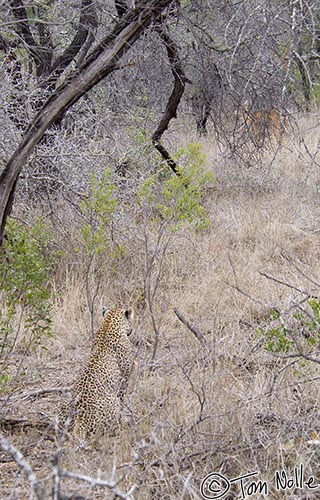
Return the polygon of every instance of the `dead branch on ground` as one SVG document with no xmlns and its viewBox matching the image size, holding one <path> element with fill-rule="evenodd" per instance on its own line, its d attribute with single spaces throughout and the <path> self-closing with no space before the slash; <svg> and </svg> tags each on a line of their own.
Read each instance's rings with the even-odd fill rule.
<svg viewBox="0 0 320 500">
<path fill-rule="evenodd" d="M 70 391 L 70 387 L 53 387 L 55 388 L 38 389 L 27 393 L 15 395 L 15 396 L 10 395 L 3 398 L 0 398 L 0 402 L 10 403 L 18 400 L 23 401 L 25 401 L 31 399 L 35 399 L 39 397 L 43 397 L 49 394 L 58 393 L 66 393 Z"/>
<path fill-rule="evenodd" d="M 178 318 L 195 336 L 199 342 L 203 345 L 207 344 L 203 335 L 196 326 L 191 323 L 179 312 L 177 308 L 174 308 L 173 310 Z"/>
</svg>

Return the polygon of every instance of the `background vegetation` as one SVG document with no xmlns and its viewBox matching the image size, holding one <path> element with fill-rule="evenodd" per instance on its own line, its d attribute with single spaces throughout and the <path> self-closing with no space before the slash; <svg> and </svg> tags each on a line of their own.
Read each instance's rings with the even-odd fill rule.
<svg viewBox="0 0 320 500">
<path fill-rule="evenodd" d="M 0 387 L 1 426 L 0 484 L 3 499 L 50 498 L 200 499 L 200 484 L 207 474 L 217 471 L 230 479 L 254 471 L 269 484 L 267 500 L 318 499 L 319 489 L 291 487 L 279 492 L 274 486 L 274 473 L 285 469 L 289 477 L 303 463 L 306 480 L 312 474 L 320 484 L 319 455 L 320 270 L 319 221 L 319 97 L 320 7 L 313 1 L 209 1 L 172 2 L 159 20 L 148 27 L 109 76 L 88 92 L 47 131 L 21 172 L 0 255 Z M 132 2 L 83 2 L 76 7 L 68 2 L 34 2 L 0 1 L 1 133 L 0 157 L 4 167 L 44 101 L 56 91 L 109 31 L 125 20 Z M 56 410 L 88 353 L 94 331 L 102 320 L 102 305 L 134 307 L 136 356 L 121 434 L 102 441 L 98 448 L 77 450 L 76 444 L 60 435 L 55 427 Z M 177 74 L 185 83 L 176 119 L 168 122 L 164 143 L 169 162 L 153 147 Z M 271 116 L 278 116 L 282 138 L 275 137 Z M 238 484 L 224 498 L 242 498 Z M 146 7 L 148 2 L 139 1 L 135 9 Z"/>
</svg>

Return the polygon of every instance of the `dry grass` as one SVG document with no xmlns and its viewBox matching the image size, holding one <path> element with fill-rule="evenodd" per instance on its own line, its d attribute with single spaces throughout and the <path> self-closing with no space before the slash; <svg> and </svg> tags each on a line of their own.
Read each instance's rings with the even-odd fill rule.
<svg viewBox="0 0 320 500">
<path fill-rule="evenodd" d="M 225 158 L 210 137 L 202 141 L 209 165 L 217 175 L 218 184 L 207 192 L 204 200 L 211 220 L 211 230 L 197 236 L 187 231 L 173 238 L 164 259 L 153 308 L 160 339 L 154 365 L 150 366 L 154 337 L 150 315 L 141 298 L 145 277 L 144 228 L 127 220 L 119 230 L 118 239 L 125 238 L 128 253 L 119 268 L 110 272 L 100 288 L 96 308 L 95 324 L 99 325 L 101 304 L 113 305 L 126 303 L 136 308 L 135 342 L 137 346 L 137 359 L 131 381 L 127 412 L 120 435 L 101 442 L 98 449 L 77 450 L 71 440 L 63 444 L 59 463 L 63 470 L 102 479 L 119 481 L 118 488 L 126 492 L 136 484 L 133 499 L 201 499 L 199 490 L 202 479 L 211 472 L 219 472 L 230 479 L 257 470 L 256 480 L 267 480 L 269 487 L 268 495 L 256 494 L 254 499 L 319 499 L 320 490 L 288 488 L 281 492 L 273 488 L 275 471 L 283 469 L 291 475 L 295 467 L 304 464 L 306 477 L 314 474 L 320 483 L 319 456 L 319 365 L 302 358 L 288 358 L 268 352 L 256 336 L 257 328 L 266 329 L 271 322 L 270 306 L 285 310 L 302 296 L 294 287 L 319 296 L 320 263 L 319 224 L 319 126 L 313 117 L 300 117 L 299 126 L 293 123 L 291 134 L 277 151 L 270 150 L 259 164 L 251 167 Z M 68 387 L 90 347 L 90 321 L 84 291 L 85 279 L 81 265 L 72 267 L 66 257 L 56 278 L 56 288 L 61 292 L 54 311 L 54 335 L 45 348 L 23 360 L 25 375 L 16 386 L 16 398 L 4 404 L 5 416 L 26 417 L 28 422 L 47 422 L 54 417 L 61 395 L 54 393 L 37 399 L 21 400 L 18 396 L 35 388 Z M 51 463 L 60 442 L 54 431 L 25 425 L 6 429 L 6 434 L 29 462 L 50 495 L 52 468 Z M 1 499 L 29 499 L 29 484 L 6 453 L 0 461 Z M 114 498 L 112 491 L 72 478 L 63 478 L 61 490 L 92 499 Z M 207 342 L 204 348 L 174 314 L 174 306 L 201 331 Z M 61 228 L 58 240 L 72 248 L 72 228 L 67 220 L 68 232 Z M 226 498 L 242 498 L 238 487 L 234 486 Z M 196 139 L 190 135 L 182 139 L 177 133 L 175 139 L 180 144 Z M 261 274 L 262 272 L 291 286 L 285 286 Z M 17 363 L 18 353 L 11 363 Z"/>
</svg>

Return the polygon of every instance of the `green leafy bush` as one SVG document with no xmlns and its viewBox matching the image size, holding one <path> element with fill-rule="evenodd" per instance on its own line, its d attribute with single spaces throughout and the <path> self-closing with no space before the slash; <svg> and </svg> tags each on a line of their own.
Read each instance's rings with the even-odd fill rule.
<svg viewBox="0 0 320 500">
<path fill-rule="evenodd" d="M 266 350 L 272 353 L 288 353 L 293 344 L 293 340 L 290 336 L 290 332 L 282 325 L 274 328 L 258 329 L 257 332 L 263 339 L 263 344 Z"/>
<path fill-rule="evenodd" d="M 141 184 L 137 193 L 137 200 L 140 211 L 136 217 L 137 225 L 143 224 L 143 232 L 145 255 L 145 272 L 142 297 L 143 296 L 151 317 L 155 336 L 153 351 L 151 358 L 151 367 L 156 355 L 160 334 L 161 321 L 157 316 L 155 304 L 166 256 L 178 233 L 186 228 L 196 232 L 209 228 L 209 222 L 203 202 L 204 193 L 207 187 L 215 181 L 214 175 L 207 169 L 205 156 L 201 151 L 200 144 L 189 144 L 179 151 L 174 159 L 179 166 L 179 175 L 174 175 L 166 164 L 156 173 L 148 177 Z M 147 229 L 150 224 L 153 226 L 151 232 Z"/>
<path fill-rule="evenodd" d="M 180 175 L 168 175 L 169 170 L 167 166 L 159 173 L 149 177 L 142 183 L 138 192 L 138 203 L 142 206 L 152 206 L 153 210 L 153 218 L 155 222 L 164 221 L 169 224 L 172 230 L 176 231 L 188 224 L 197 231 L 207 229 L 209 225 L 209 221 L 206 215 L 206 210 L 202 203 L 202 197 L 206 187 L 215 182 L 215 176 L 206 169 L 206 157 L 201 151 L 201 146 L 196 143 L 191 143 L 176 153 L 175 162 L 183 165 L 180 169 Z M 156 184 L 158 179 L 162 185 Z"/>
<path fill-rule="evenodd" d="M 91 318 L 91 333 L 94 334 L 94 306 L 103 277 L 117 265 L 117 259 L 122 258 L 125 254 L 126 249 L 123 244 L 118 244 L 111 235 L 111 229 L 114 215 L 118 207 L 118 201 L 116 195 L 116 187 L 112 181 L 112 173 L 111 169 L 106 169 L 102 172 L 101 179 L 94 175 L 91 177 L 89 190 L 88 194 L 81 203 L 80 208 L 84 222 L 80 230 L 80 243 L 83 254 L 83 261 L 85 268 L 85 286 L 87 302 Z"/>
<path fill-rule="evenodd" d="M 309 298 L 306 302 L 308 308 L 303 308 L 299 305 L 292 308 L 291 314 L 287 315 L 286 319 L 282 318 L 279 312 L 275 310 L 271 311 L 270 322 L 270 327 L 257 329 L 256 334 L 262 342 L 263 347 L 268 351 L 272 353 L 276 353 L 309 355 L 314 347 L 318 347 L 320 340 L 320 299 L 316 298 Z"/>
<path fill-rule="evenodd" d="M 50 273 L 53 268 L 56 256 L 54 252 L 49 252 L 50 232 L 40 219 L 30 226 L 9 218 L 6 228 L 6 236 L 0 254 L 0 280 L 1 290 L 0 299 L 1 303 L 0 312 L 0 359 L 6 361 L 18 342 L 23 341 L 26 351 L 38 345 L 44 337 L 50 333 L 51 317 L 50 319 L 51 305 Z M 2 382 L 8 379 L 5 373 L 6 362 L 3 362 L 4 370 L 2 374 Z"/>
<path fill-rule="evenodd" d="M 111 221 L 118 204 L 115 194 L 116 187 L 112 182 L 111 177 L 112 173 L 111 169 L 105 169 L 100 180 L 93 175 L 90 181 L 90 190 L 88 195 L 83 201 L 80 206 L 81 212 L 85 219 L 85 222 L 81 230 L 83 245 L 87 254 L 98 254 L 105 251 L 110 247 L 106 235 L 106 231 Z"/>
</svg>

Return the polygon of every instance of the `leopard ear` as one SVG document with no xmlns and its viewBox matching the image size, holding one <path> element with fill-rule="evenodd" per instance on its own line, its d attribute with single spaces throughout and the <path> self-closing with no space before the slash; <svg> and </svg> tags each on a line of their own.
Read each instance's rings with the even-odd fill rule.
<svg viewBox="0 0 320 500">
<path fill-rule="evenodd" d="M 132 309 L 129 309 L 125 310 L 125 316 L 128 320 L 132 320 L 133 318 L 133 311 Z"/>
<path fill-rule="evenodd" d="M 103 305 L 102 311 L 103 317 L 109 312 L 109 309 L 104 306 Z"/>
</svg>

